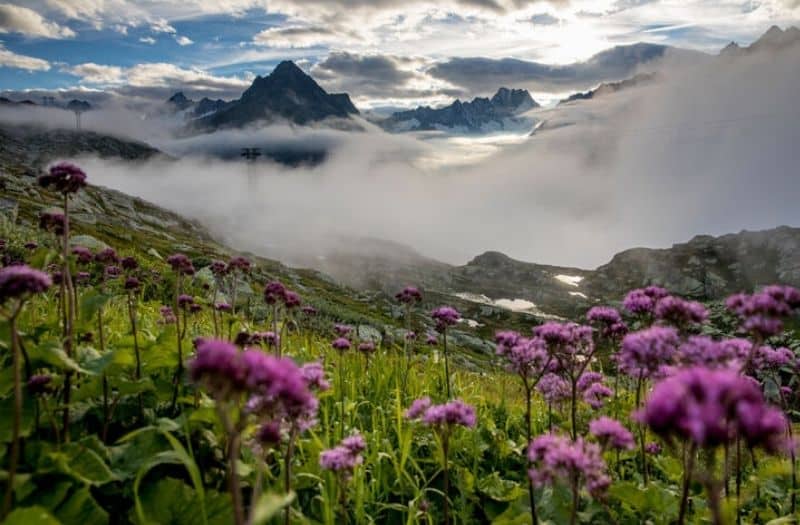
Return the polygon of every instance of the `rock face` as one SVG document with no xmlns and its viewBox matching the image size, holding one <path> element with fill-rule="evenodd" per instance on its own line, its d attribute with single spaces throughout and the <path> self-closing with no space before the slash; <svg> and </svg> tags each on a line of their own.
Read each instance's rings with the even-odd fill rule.
<svg viewBox="0 0 800 525">
<path fill-rule="evenodd" d="M 392 131 L 418 131 L 442 129 L 459 129 L 473 133 L 485 131 L 490 128 L 502 129 L 508 124 L 508 120 L 528 110 L 539 106 L 526 90 L 516 89 L 500 88 L 492 98 L 475 98 L 470 103 L 457 100 L 448 106 L 434 109 L 428 106 L 422 106 L 413 110 L 397 112 L 379 124 L 386 129 Z"/>
<path fill-rule="evenodd" d="M 747 47 L 741 47 L 736 42 L 732 42 L 722 49 L 718 56 L 725 58 L 731 58 L 745 55 L 760 51 L 779 51 L 800 44 L 800 29 L 792 26 L 783 31 L 778 26 L 773 26 L 757 40 Z"/>
<path fill-rule="evenodd" d="M 114 157 L 129 160 L 141 160 L 163 155 L 160 151 L 144 143 L 87 131 L 61 130 L 51 130 L 35 127 L 0 125 L 0 164 L 23 164 L 38 167 L 58 158 L 71 157 L 90 152 L 102 158 Z"/>
<path fill-rule="evenodd" d="M 664 286 L 676 294 L 701 300 L 717 300 L 735 292 L 752 290 L 766 284 L 781 283 L 800 287 L 800 228 L 783 226 L 769 230 L 725 235 L 720 237 L 698 236 L 687 242 L 664 249 L 635 248 L 615 255 L 610 262 L 594 270 L 546 265 L 518 261 L 498 252 L 485 252 L 463 266 L 453 266 L 426 258 L 400 245 L 374 245 L 372 250 L 356 249 L 348 253 L 343 250 L 324 259 L 322 263 L 306 262 L 356 288 L 383 289 L 387 294 L 411 282 L 435 292 L 482 304 L 505 306 L 510 309 L 573 318 L 582 315 L 592 304 L 618 302 L 630 289 L 653 284 Z"/>
<path fill-rule="evenodd" d="M 242 94 L 241 98 L 228 104 L 222 109 L 208 116 L 193 121 L 192 127 L 198 130 L 207 131 L 222 128 L 242 127 L 258 121 L 272 121 L 282 119 L 301 125 L 323 120 L 332 117 L 345 119 L 358 112 L 347 94 L 329 94 L 290 60 L 279 64 L 269 76 L 256 78 L 251 86 Z"/>
<path fill-rule="evenodd" d="M 650 83 L 658 79 L 657 73 L 642 73 L 631 78 L 617 82 L 603 83 L 591 90 L 584 92 L 578 92 L 559 102 L 559 105 L 582 100 L 588 100 L 600 97 L 621 91 L 625 89 Z"/>
<path fill-rule="evenodd" d="M 765 284 L 778 283 L 800 286 L 800 228 L 784 226 L 775 229 L 752 232 L 745 231 L 718 237 L 700 235 L 685 243 L 677 244 L 666 250 L 638 248 L 617 254 L 609 263 L 596 269 L 587 280 L 585 288 L 589 294 L 604 297 L 618 295 L 627 288 L 649 284 L 660 284 L 679 294 L 700 299 L 718 299 L 735 292 L 751 290 Z"/>
</svg>

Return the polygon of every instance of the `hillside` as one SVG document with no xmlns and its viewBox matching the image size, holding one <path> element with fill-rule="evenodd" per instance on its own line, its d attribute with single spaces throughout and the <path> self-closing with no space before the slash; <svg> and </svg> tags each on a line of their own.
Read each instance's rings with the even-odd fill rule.
<svg viewBox="0 0 800 525">
<path fill-rule="evenodd" d="M 206 262 L 215 259 L 227 260 L 237 252 L 215 240 L 202 225 L 140 199 L 104 187 L 90 186 L 73 203 L 73 227 L 84 243 L 96 246 L 110 245 L 123 252 L 130 251 L 145 260 L 160 260 L 177 251 L 185 253 L 197 261 Z M 145 144 L 95 133 L 31 128 L 12 130 L 0 126 L 0 186 L 3 190 L 0 199 L 0 215 L 26 229 L 35 231 L 40 210 L 61 205 L 36 185 L 36 177 L 46 165 L 54 160 L 86 155 L 121 159 L 133 162 L 164 154 Z M 383 335 L 389 342 L 402 340 L 401 310 L 392 297 L 398 289 L 377 290 L 371 286 L 360 291 L 342 284 L 343 280 L 334 278 L 315 270 L 291 268 L 276 261 L 246 254 L 257 266 L 251 277 L 251 285 L 242 292 L 255 298 L 261 293 L 257 283 L 278 279 L 292 286 L 320 311 L 321 327 L 335 321 L 355 324 L 364 334 Z M 493 358 L 493 349 L 486 342 L 500 326 L 520 326 L 531 319 L 508 312 L 502 308 L 489 308 L 430 290 L 420 309 L 427 311 L 445 302 L 456 304 L 468 319 L 480 319 L 479 325 L 461 324 L 453 333 L 453 341 L 462 348 L 462 364 L 469 365 Z M 420 315 L 416 329 L 421 332 L 434 329 L 431 322 Z M 409 283 L 424 284 L 413 279 L 398 282 L 397 289 Z"/>
</svg>

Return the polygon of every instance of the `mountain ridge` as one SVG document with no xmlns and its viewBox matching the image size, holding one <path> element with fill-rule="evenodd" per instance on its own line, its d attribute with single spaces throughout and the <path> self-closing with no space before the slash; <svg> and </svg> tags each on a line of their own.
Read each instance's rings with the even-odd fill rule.
<svg viewBox="0 0 800 525">
<path fill-rule="evenodd" d="M 214 113 L 194 120 L 189 124 L 191 128 L 200 131 L 211 131 L 223 128 L 240 128 L 258 121 L 271 121 L 282 119 L 301 126 L 331 118 L 347 119 L 359 113 L 347 93 L 329 94 L 310 76 L 304 72 L 292 61 L 283 61 L 277 65 L 269 75 L 256 77 L 250 86 L 244 91 L 239 99 L 230 102 Z"/>
<path fill-rule="evenodd" d="M 470 132 L 482 132 L 489 126 L 504 128 L 507 120 L 512 119 L 527 110 L 540 107 L 527 90 L 502 87 L 491 98 L 483 97 L 475 97 L 471 101 L 463 102 L 459 99 L 446 106 L 435 108 L 428 106 L 420 106 L 415 109 L 393 113 L 390 117 L 379 122 L 382 127 L 390 131 L 427 131 L 445 128 L 451 129 L 460 128 Z"/>
</svg>

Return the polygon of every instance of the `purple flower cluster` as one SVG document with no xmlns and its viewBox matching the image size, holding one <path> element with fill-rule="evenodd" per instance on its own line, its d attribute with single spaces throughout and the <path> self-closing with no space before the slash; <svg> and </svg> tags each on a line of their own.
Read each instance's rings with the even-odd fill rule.
<svg viewBox="0 0 800 525">
<path fill-rule="evenodd" d="M 180 294 L 177 299 L 178 306 L 182 308 L 187 308 L 195 302 L 193 296 L 186 294 Z"/>
<path fill-rule="evenodd" d="M 39 395 L 49 393 L 51 389 L 50 384 L 52 380 L 51 376 L 44 374 L 36 374 L 31 376 L 26 385 L 29 393 L 33 395 Z"/>
<path fill-rule="evenodd" d="M 351 326 L 344 324 L 338 323 L 334 325 L 334 332 L 340 337 L 346 337 L 352 332 L 353 328 Z"/>
<path fill-rule="evenodd" d="M 77 165 L 67 162 L 60 162 L 50 167 L 47 174 L 43 175 L 38 178 L 39 185 L 45 188 L 51 187 L 56 191 L 66 195 L 77 192 L 86 186 L 86 174 Z"/>
<path fill-rule="evenodd" d="M 165 324 L 173 324 L 178 320 L 172 308 L 168 306 L 163 306 L 160 308 L 161 322 Z"/>
<path fill-rule="evenodd" d="M 217 260 L 213 260 L 209 266 L 210 270 L 214 276 L 219 277 L 226 275 L 228 270 L 228 266 L 223 261 Z"/>
<path fill-rule="evenodd" d="M 17 265 L 0 269 L 0 304 L 3 304 L 10 299 L 23 299 L 30 295 L 41 293 L 45 291 L 51 286 L 53 282 L 50 276 L 46 273 L 29 267 L 24 265 Z"/>
<path fill-rule="evenodd" d="M 363 341 L 358 345 L 358 349 L 362 354 L 369 355 L 374 353 L 376 349 L 374 342 L 370 341 Z"/>
<path fill-rule="evenodd" d="M 139 263 L 134 257 L 130 256 L 122 257 L 121 264 L 122 268 L 126 271 L 131 271 L 135 270 L 139 268 Z"/>
<path fill-rule="evenodd" d="M 608 339 L 612 339 L 622 337 L 627 333 L 628 329 L 621 316 L 618 310 L 612 307 L 604 306 L 594 306 L 586 313 L 586 318 L 589 324 L 597 328 L 601 336 Z"/>
<path fill-rule="evenodd" d="M 124 289 L 130 291 L 138 291 L 141 285 L 140 280 L 135 277 L 128 277 L 125 281 L 124 285 Z"/>
<path fill-rule="evenodd" d="M 441 306 L 432 311 L 431 316 L 436 322 L 437 329 L 441 332 L 445 330 L 448 327 L 457 324 L 461 318 L 460 313 L 455 308 L 448 306 Z"/>
<path fill-rule="evenodd" d="M 308 386 L 313 389 L 320 391 L 325 391 L 329 389 L 330 385 L 325 376 L 324 368 L 321 362 L 316 361 L 304 364 L 301 368 L 301 372 Z"/>
<path fill-rule="evenodd" d="M 726 299 L 726 307 L 740 317 L 742 330 L 759 337 L 764 338 L 779 334 L 783 329 L 783 319 L 800 309 L 800 290 L 787 286 L 773 285 L 751 295 L 743 294 L 736 294 Z"/>
<path fill-rule="evenodd" d="M 536 337 L 532 338 L 520 337 L 512 332 L 501 332 L 495 337 L 498 342 L 497 353 L 503 357 L 508 363 L 508 370 L 526 380 L 538 377 L 546 371 L 552 362 L 552 357 L 547 351 L 544 340 Z"/>
<path fill-rule="evenodd" d="M 647 378 L 657 375 L 661 368 L 672 363 L 676 355 L 680 340 L 676 329 L 669 327 L 654 326 L 646 329 L 628 334 L 623 340 L 617 359 L 620 371 L 632 377 L 642 377 Z"/>
<path fill-rule="evenodd" d="M 306 305 L 301 308 L 302 313 L 310 317 L 316 316 L 318 312 L 316 308 L 310 305 Z"/>
<path fill-rule="evenodd" d="M 235 271 L 239 271 L 243 273 L 248 273 L 250 270 L 252 265 L 250 261 L 246 258 L 242 256 L 235 256 L 230 259 L 226 269 L 230 272 Z"/>
<path fill-rule="evenodd" d="M 302 430 L 314 425 L 319 403 L 310 390 L 310 382 L 303 371 L 291 359 L 274 357 L 252 348 L 241 353 L 235 345 L 221 340 L 202 339 L 197 341 L 196 355 L 188 367 L 192 380 L 201 385 L 218 401 L 235 401 L 243 395 L 249 396 L 246 406 L 246 414 L 256 414 L 260 419 L 291 424 Z"/>
<path fill-rule="evenodd" d="M 589 427 L 589 431 L 600 443 L 603 449 L 612 448 L 622 450 L 630 450 L 634 448 L 635 442 L 632 434 L 619 421 L 603 416 L 590 422 Z"/>
<path fill-rule="evenodd" d="M 83 246 L 73 246 L 71 252 L 76 258 L 78 263 L 82 265 L 88 264 L 92 261 L 94 257 L 90 250 Z"/>
<path fill-rule="evenodd" d="M 65 229 L 65 217 L 62 212 L 44 211 L 40 213 L 39 224 L 40 229 L 52 233 L 57 236 L 63 236 Z"/>
<path fill-rule="evenodd" d="M 411 286 L 407 286 L 395 295 L 395 299 L 404 304 L 411 304 L 422 301 L 422 295 L 418 288 Z"/>
<path fill-rule="evenodd" d="M 334 471 L 344 479 L 349 479 L 357 466 L 363 463 L 362 453 L 366 448 L 366 443 L 364 439 L 360 434 L 357 433 L 346 438 L 337 446 L 331 449 L 321 452 L 319 461 L 322 468 L 328 470 Z"/>
<path fill-rule="evenodd" d="M 668 296 L 662 298 L 657 301 L 654 311 L 654 317 L 659 320 L 677 327 L 686 327 L 704 323 L 708 318 L 708 311 L 701 303 L 693 301 L 687 301 L 678 297 L 672 296 Z"/>
<path fill-rule="evenodd" d="M 609 398 L 614 395 L 614 391 L 610 388 L 599 382 L 591 384 L 583 393 L 583 400 L 594 409 L 599 409 L 603 407 L 605 403 L 605 399 Z"/>
<path fill-rule="evenodd" d="M 550 404 L 554 404 L 570 398 L 571 394 L 571 388 L 569 383 L 560 376 L 554 373 L 549 373 L 544 375 L 538 383 L 537 388 L 544 398 Z"/>
<path fill-rule="evenodd" d="M 263 294 L 265 302 L 270 305 L 274 305 L 280 301 L 283 301 L 287 290 L 285 286 L 280 281 L 271 281 L 265 287 L 264 294 Z"/>
<path fill-rule="evenodd" d="M 751 447 L 760 446 L 771 452 L 779 451 L 785 444 L 783 437 L 787 423 L 781 411 L 766 405 L 757 383 L 733 370 L 715 370 L 702 367 L 694 367 L 679 371 L 674 375 L 658 383 L 654 388 L 644 408 L 638 415 L 655 433 L 667 439 L 674 437 L 691 440 L 699 447 L 712 448 L 732 441 L 738 434 Z"/>
<path fill-rule="evenodd" d="M 94 257 L 94 260 L 98 263 L 105 265 L 117 264 L 120 263 L 120 259 L 117 253 L 113 248 L 107 247 L 98 252 Z"/>
<path fill-rule="evenodd" d="M 691 336 L 679 346 L 677 355 L 680 363 L 685 366 L 695 366 L 700 365 L 712 368 L 735 366 L 736 361 L 746 359 L 748 353 L 751 346 L 749 342 L 741 340 L 746 346 L 742 348 L 744 352 L 740 354 L 740 346 L 733 340 L 718 341 L 706 336 Z"/>
<path fill-rule="evenodd" d="M 441 430 L 448 431 L 456 426 L 474 427 L 476 423 L 476 416 L 474 408 L 460 400 L 455 400 L 439 405 L 433 405 L 429 397 L 424 397 L 414 401 L 405 414 L 406 418 L 414 420 L 419 419 L 425 424 L 437 428 Z"/>
<path fill-rule="evenodd" d="M 603 379 L 603 375 L 598 372 L 592 371 L 585 371 L 579 378 L 576 384 L 579 391 L 583 392 L 589 389 L 593 384 L 598 383 L 602 383 Z"/>
<path fill-rule="evenodd" d="M 575 442 L 567 437 L 550 434 L 545 434 L 532 439 L 528 449 L 528 457 L 532 465 L 528 475 L 536 487 L 554 483 L 559 480 L 570 483 L 583 481 L 592 496 L 602 496 L 610 485 L 611 480 L 607 473 L 606 465 L 602 458 L 601 448 L 597 444 L 587 442 L 579 437 Z"/>
<path fill-rule="evenodd" d="M 661 299 L 669 295 L 666 289 L 656 286 L 649 286 L 645 288 L 631 290 L 626 296 L 623 301 L 623 308 L 633 315 L 645 316 L 653 314 L 657 302 Z"/>
<path fill-rule="evenodd" d="M 350 341 L 344 337 L 340 337 L 335 339 L 332 343 L 332 347 L 337 350 L 341 352 L 350 349 L 351 345 Z"/>
<path fill-rule="evenodd" d="M 753 357 L 753 362 L 756 368 L 762 372 L 769 371 L 777 371 L 784 367 L 796 367 L 798 362 L 797 358 L 790 348 L 783 347 L 775 349 L 768 346 L 760 346 L 756 351 Z"/>
<path fill-rule="evenodd" d="M 167 262 L 176 273 L 180 275 L 186 275 L 190 276 L 195 274 L 195 269 L 190 259 L 185 254 L 177 253 L 172 255 L 167 258 Z"/>
</svg>

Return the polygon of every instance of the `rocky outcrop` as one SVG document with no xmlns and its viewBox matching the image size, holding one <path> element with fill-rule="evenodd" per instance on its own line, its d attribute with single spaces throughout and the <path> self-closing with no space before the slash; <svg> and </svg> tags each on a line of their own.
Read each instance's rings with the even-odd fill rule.
<svg viewBox="0 0 800 525">
<path fill-rule="evenodd" d="M 457 100 L 448 106 L 440 108 L 432 108 L 428 106 L 421 106 L 413 110 L 398 112 L 378 123 L 385 129 L 396 132 L 403 131 L 421 131 L 443 129 L 457 129 L 472 133 L 504 128 L 509 124 L 509 120 L 528 110 L 539 106 L 526 90 L 516 89 L 500 88 L 491 99 L 478 97 L 469 102 Z"/>
<path fill-rule="evenodd" d="M 238 128 L 260 121 L 285 120 L 302 125 L 330 118 L 346 119 L 358 112 L 347 94 L 329 94 L 317 84 L 314 80 L 291 61 L 283 61 L 275 68 L 270 75 L 256 78 L 248 89 L 242 94 L 241 98 L 228 104 L 223 108 L 208 116 L 192 121 L 191 128 L 201 131 L 211 131 L 222 128 Z"/>
</svg>

